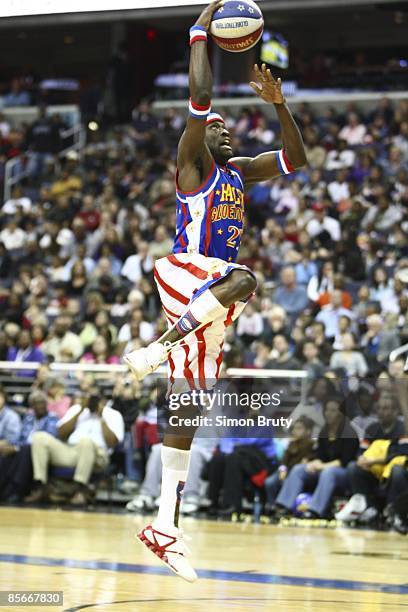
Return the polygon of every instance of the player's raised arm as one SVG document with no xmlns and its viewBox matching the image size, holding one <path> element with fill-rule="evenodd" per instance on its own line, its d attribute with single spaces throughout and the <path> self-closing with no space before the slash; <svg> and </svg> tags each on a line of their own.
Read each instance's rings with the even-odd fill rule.
<svg viewBox="0 0 408 612">
<path fill-rule="evenodd" d="M 280 122 L 283 144 L 282 150 L 263 153 L 253 158 L 237 158 L 232 160 L 242 168 L 246 184 L 264 181 L 277 176 L 290 173 L 306 164 L 307 160 L 302 137 L 298 127 L 286 103 L 281 90 L 281 79 L 275 80 L 266 65 L 262 64 L 261 70 L 256 64 L 254 68 L 258 82 L 252 81 L 250 84 L 255 93 L 266 102 L 274 104 Z"/>
<path fill-rule="evenodd" d="M 213 162 L 212 156 L 205 142 L 206 119 L 211 107 L 211 100 L 213 83 L 211 69 L 208 57 L 207 42 L 207 33 L 210 27 L 212 17 L 215 11 L 222 6 L 224 0 L 217 0 L 206 7 L 190 31 L 190 41 L 191 49 L 189 71 L 189 88 L 190 92 L 189 107 L 189 114 L 185 130 L 180 140 L 177 159 L 178 175 L 178 184 L 183 191 L 191 191 L 197 188 L 209 173 Z"/>
</svg>

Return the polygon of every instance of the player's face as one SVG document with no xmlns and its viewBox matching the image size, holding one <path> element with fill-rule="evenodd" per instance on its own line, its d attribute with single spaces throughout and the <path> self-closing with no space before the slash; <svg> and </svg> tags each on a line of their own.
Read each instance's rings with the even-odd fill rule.
<svg viewBox="0 0 408 612">
<path fill-rule="evenodd" d="M 226 163 L 233 155 L 233 150 L 232 152 L 230 135 L 224 123 L 216 121 L 206 127 L 206 143 L 210 150 L 216 162 L 222 164 Z"/>
</svg>

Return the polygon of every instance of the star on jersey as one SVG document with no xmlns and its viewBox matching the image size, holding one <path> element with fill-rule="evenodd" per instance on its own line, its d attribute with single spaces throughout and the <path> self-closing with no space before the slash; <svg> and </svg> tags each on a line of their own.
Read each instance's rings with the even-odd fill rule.
<svg viewBox="0 0 408 612">
<path fill-rule="evenodd" d="M 216 190 L 216 195 L 220 195 L 221 193 L 221 191 L 220 190 Z"/>
<path fill-rule="evenodd" d="M 224 234 L 223 233 L 223 230 L 221 229 L 220 229 L 216 232 L 220 235 Z"/>
</svg>

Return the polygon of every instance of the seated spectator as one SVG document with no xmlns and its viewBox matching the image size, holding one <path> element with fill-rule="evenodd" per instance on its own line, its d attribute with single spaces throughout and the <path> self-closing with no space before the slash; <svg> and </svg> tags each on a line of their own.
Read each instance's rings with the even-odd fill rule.
<svg viewBox="0 0 408 612">
<path fill-rule="evenodd" d="M 2 387 L 0 387 L 0 454 L 2 453 L 2 449 L 6 449 L 11 445 L 16 444 L 21 434 L 21 423 L 20 418 L 17 413 L 6 405 L 6 394 Z"/>
<path fill-rule="evenodd" d="M 326 159 L 325 168 L 330 171 L 345 168 L 352 168 L 354 164 L 355 160 L 355 154 L 353 150 L 348 147 L 347 141 L 343 139 L 339 139 L 336 147 L 328 152 Z"/>
<path fill-rule="evenodd" d="M 317 438 L 324 424 L 324 416 L 323 411 L 324 405 L 327 399 L 335 394 L 335 387 L 332 381 L 326 376 L 322 376 L 313 382 L 308 393 L 308 396 L 305 403 L 299 403 L 290 416 L 293 422 L 304 416 L 313 422 L 313 438 Z"/>
<path fill-rule="evenodd" d="M 334 289 L 334 263 L 330 260 L 323 263 L 323 264 L 320 268 L 319 273 L 313 276 L 310 280 L 307 287 L 307 293 L 310 300 L 317 303 L 322 295 L 326 293 L 331 293 Z"/>
<path fill-rule="evenodd" d="M 377 314 L 372 314 L 367 317 L 366 322 L 367 330 L 361 339 L 361 345 L 364 350 L 364 353 L 370 365 L 378 364 L 386 362 L 391 352 L 400 346 L 400 340 L 397 330 L 384 330 L 384 322 L 381 316 Z"/>
<path fill-rule="evenodd" d="M 279 334 L 274 337 L 272 350 L 269 355 L 269 359 L 265 367 L 272 369 L 299 369 L 300 365 L 299 361 L 293 357 L 290 348 L 288 339 L 283 335 Z"/>
<path fill-rule="evenodd" d="M 268 473 L 271 473 L 275 462 L 275 445 L 273 439 L 261 438 L 221 438 L 218 452 L 216 451 L 209 462 L 207 474 L 209 483 L 209 498 L 211 502 L 211 513 L 219 513 L 224 516 L 229 516 L 234 512 L 240 513 L 242 509 L 242 504 L 245 488 L 254 487 L 263 488 Z"/>
<path fill-rule="evenodd" d="M 276 500 L 276 504 L 291 512 L 298 495 L 309 487 L 313 487 L 314 491 L 307 511 L 304 515 L 305 518 L 324 517 L 329 515 L 332 498 L 335 491 L 345 492 L 349 486 L 347 466 L 357 455 L 359 445 L 356 433 L 345 418 L 343 410 L 342 399 L 334 396 L 326 399 L 323 410 L 325 424 L 319 435 L 316 453 L 316 458 L 304 464 L 299 464 L 293 467 Z"/>
<path fill-rule="evenodd" d="M 336 351 L 340 351 L 344 349 L 344 344 L 343 339 L 345 334 L 352 333 L 353 323 L 349 317 L 343 315 L 339 317 L 338 327 L 340 331 L 334 339 L 332 347 Z"/>
<path fill-rule="evenodd" d="M 290 331 L 285 311 L 282 307 L 274 304 L 272 306 L 263 312 L 263 330 L 262 337 L 266 344 L 270 346 L 275 335 L 279 334 L 288 335 Z"/>
<path fill-rule="evenodd" d="M 260 337 L 263 331 L 263 319 L 261 313 L 257 311 L 251 303 L 246 306 L 246 308 L 239 318 L 236 333 L 245 346 L 249 346 L 254 340 Z"/>
<path fill-rule="evenodd" d="M 119 344 L 118 349 L 120 353 L 123 352 L 126 343 L 129 343 L 134 336 L 132 335 L 131 330 L 132 325 L 138 327 L 138 331 L 139 337 L 143 344 L 147 344 L 152 341 L 155 335 L 155 330 L 154 325 L 145 319 L 143 312 L 140 308 L 136 308 L 131 313 L 129 322 L 126 322 L 120 329 L 118 335 L 118 342 Z"/>
<path fill-rule="evenodd" d="M 0 233 L 0 240 L 4 245 L 6 249 L 11 256 L 17 256 L 19 252 L 23 249 L 26 243 L 27 239 L 27 235 L 25 231 L 20 227 L 14 217 L 9 217 L 5 222 L 5 226 Z"/>
<path fill-rule="evenodd" d="M 339 242 L 341 238 L 341 229 L 339 221 L 327 214 L 327 205 L 323 202 L 315 202 L 312 207 L 314 214 L 314 218 L 309 221 L 306 226 L 306 230 L 309 235 L 315 242 L 324 247 L 329 248 L 335 243 Z"/>
<path fill-rule="evenodd" d="M 7 358 L 8 361 L 21 362 L 30 362 L 43 363 L 45 360 L 45 356 L 41 349 L 38 348 L 33 345 L 31 334 L 29 330 L 21 330 L 18 336 L 16 345 L 12 346 L 8 349 Z M 35 371 L 31 370 L 18 370 L 17 373 L 20 376 L 24 376 L 28 377 L 32 376 Z"/>
<path fill-rule="evenodd" d="M 331 355 L 333 351 L 332 344 L 327 340 L 325 332 L 325 325 L 323 322 L 314 320 L 306 330 L 307 336 L 315 343 L 318 348 L 319 352 L 319 358 L 324 365 L 328 365 Z"/>
<path fill-rule="evenodd" d="M 83 295 L 88 283 L 88 276 L 86 267 L 83 261 L 77 260 L 72 266 L 70 270 L 69 278 L 67 284 L 67 292 L 69 296 L 76 296 L 80 297 Z M 66 270 L 63 271 L 66 273 Z"/>
<path fill-rule="evenodd" d="M 361 223 L 362 228 L 370 232 L 373 231 L 383 232 L 384 233 L 390 230 L 396 223 L 400 222 L 403 216 L 403 213 L 398 206 L 391 204 L 390 206 L 389 198 L 385 195 L 381 195 L 377 200 L 376 205 L 370 206 Z"/>
<path fill-rule="evenodd" d="M 274 506 L 276 498 L 285 480 L 294 466 L 298 464 L 305 463 L 313 459 L 315 455 L 314 448 L 314 442 L 311 438 L 314 425 L 313 421 L 309 419 L 305 416 L 301 416 L 292 424 L 290 441 L 285 451 L 279 466 L 275 472 L 267 478 L 265 482 L 266 498 L 270 507 Z"/>
<path fill-rule="evenodd" d="M 43 344 L 43 349 L 46 355 L 51 356 L 56 362 L 60 361 L 64 362 L 75 361 L 79 359 L 83 352 L 83 346 L 78 335 L 71 331 L 72 323 L 72 319 L 65 315 L 57 318 L 51 328 L 46 340 Z"/>
<path fill-rule="evenodd" d="M 334 352 L 331 357 L 330 366 L 332 369 L 343 368 L 348 376 L 364 377 L 368 371 L 367 363 L 362 353 L 356 350 L 356 338 L 352 333 L 348 332 L 343 334 L 342 338 L 343 348 Z"/>
<path fill-rule="evenodd" d="M 348 310 L 351 310 L 353 300 L 349 292 L 345 290 L 345 280 L 343 275 L 336 272 L 333 276 L 333 289 L 330 291 L 326 291 L 321 293 L 316 303 L 322 308 L 330 303 L 331 297 L 331 293 L 336 290 L 340 290 L 342 294 L 342 307 Z"/>
<path fill-rule="evenodd" d="M 152 257 L 149 253 L 149 246 L 147 242 L 142 241 L 134 245 L 137 249 L 137 253 L 128 257 L 124 263 L 121 270 L 121 275 L 128 279 L 131 283 L 136 284 L 141 280 L 142 276 L 146 276 L 152 273 L 154 264 L 154 261 Z"/>
<path fill-rule="evenodd" d="M 57 378 L 49 378 L 46 383 L 47 395 L 47 408 L 49 412 L 55 414 L 59 420 L 64 416 L 71 405 L 72 401 L 70 396 L 65 393 L 65 386 L 62 380 Z"/>
<path fill-rule="evenodd" d="M 350 113 L 347 118 L 347 124 L 340 130 L 339 135 L 339 139 L 342 139 L 346 141 L 348 145 L 353 146 L 360 145 L 364 144 L 366 133 L 367 131 L 365 126 L 359 119 L 358 115 L 355 113 Z"/>
<path fill-rule="evenodd" d="M 351 485 L 352 496 L 347 504 L 336 515 L 337 519 L 347 522 L 358 519 L 364 522 L 368 522 L 377 516 L 380 506 L 379 494 L 381 489 L 381 481 L 384 477 L 384 468 L 391 462 L 393 458 L 401 455 L 405 458 L 400 464 L 389 466 L 385 490 L 387 504 L 393 504 L 400 493 L 407 486 L 406 471 L 402 466 L 405 462 L 408 455 L 405 443 L 399 448 L 399 440 L 404 437 L 405 433 L 404 425 L 398 417 L 398 404 L 393 396 L 383 393 L 379 399 L 377 413 L 379 421 L 368 426 L 364 436 L 369 445 L 365 452 L 358 457 L 357 461 L 350 464 L 348 469 Z M 386 444 L 387 439 L 392 444 Z"/>
<path fill-rule="evenodd" d="M 319 350 L 316 344 L 310 340 L 306 340 L 303 344 L 302 349 L 302 360 L 303 362 L 302 369 L 307 371 L 309 380 L 313 381 L 323 375 L 325 369 L 323 364 L 319 358 Z"/>
<path fill-rule="evenodd" d="M 22 88 L 22 84 L 20 78 L 16 78 L 18 77 L 12 79 L 10 88 L 10 92 L 4 96 L 3 101 L 4 107 L 10 107 L 29 106 L 31 101 L 30 98 L 30 94 Z"/>
<path fill-rule="evenodd" d="M 32 205 L 31 199 L 24 195 L 23 191 L 20 185 L 15 185 L 11 192 L 11 198 L 5 202 L 1 210 L 3 214 L 10 215 L 15 215 L 21 213 L 25 214 L 30 212 Z"/>
<path fill-rule="evenodd" d="M 102 336 L 97 336 L 91 346 L 89 351 L 85 352 L 81 359 L 81 362 L 88 363 L 112 364 L 119 363 L 120 361 L 118 356 L 113 354 L 112 346 L 109 345 L 106 339 Z"/>
<path fill-rule="evenodd" d="M 283 268 L 281 275 L 281 283 L 275 291 L 273 298 L 275 303 L 281 306 L 290 318 L 293 320 L 307 308 L 309 302 L 306 290 L 303 286 L 298 286 L 296 282 L 296 274 L 294 268 L 290 266 Z"/>
<path fill-rule="evenodd" d="M 364 439 L 364 435 L 369 426 L 378 423 L 378 418 L 375 409 L 374 389 L 367 383 L 363 382 L 359 387 L 356 397 L 357 411 L 357 415 L 352 419 L 351 424 L 356 431 L 360 440 Z"/>
<path fill-rule="evenodd" d="M 347 179 L 348 173 L 347 169 L 342 169 L 337 172 L 336 180 L 329 183 L 327 188 L 331 199 L 336 205 L 343 200 L 348 199 L 350 195 L 349 186 Z"/>
<path fill-rule="evenodd" d="M 28 398 L 29 410 L 23 419 L 19 438 L 15 444 L 0 447 L 0 498 L 10 502 L 19 501 L 28 492 L 32 479 L 31 451 L 30 446 L 33 434 L 38 431 L 43 431 L 56 437 L 57 427 L 57 416 L 47 411 L 47 396 L 40 391 L 33 391 Z"/>
<path fill-rule="evenodd" d="M 332 293 L 330 299 L 330 303 L 321 309 L 321 310 L 316 317 L 316 321 L 324 323 L 325 329 L 325 334 L 326 338 L 333 339 L 339 334 L 339 323 L 340 317 L 345 316 L 352 320 L 354 317 L 353 312 L 343 307 L 343 298 L 342 291 L 336 288 Z"/>
<path fill-rule="evenodd" d="M 48 499 L 48 469 L 50 465 L 75 468 L 73 479 L 78 488 L 70 501 L 74 505 L 85 505 L 89 497 L 88 483 L 94 470 L 106 467 L 109 462 L 109 456 L 111 452 L 124 438 L 124 422 L 120 413 L 107 406 L 105 400 L 98 389 L 94 388 L 89 396 L 80 404 L 72 406 L 58 423 L 58 439 L 45 432 L 37 432 L 33 435 L 31 443 L 31 450 L 35 488 L 31 494 L 24 500 L 28 503 L 37 503 Z"/>
</svg>

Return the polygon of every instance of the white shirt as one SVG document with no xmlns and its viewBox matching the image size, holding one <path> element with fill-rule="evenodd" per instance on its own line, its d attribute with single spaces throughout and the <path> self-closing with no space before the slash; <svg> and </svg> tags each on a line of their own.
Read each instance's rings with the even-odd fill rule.
<svg viewBox="0 0 408 612">
<path fill-rule="evenodd" d="M 0 239 L 8 250 L 18 249 L 24 247 L 27 237 L 27 233 L 20 228 L 16 228 L 13 232 L 6 228 L 0 232 Z"/>
<path fill-rule="evenodd" d="M 364 144 L 364 138 L 366 134 L 366 128 L 362 123 L 354 127 L 347 125 L 343 127 L 339 134 L 339 138 L 344 140 L 351 146 L 355 145 Z"/>
<path fill-rule="evenodd" d="M 139 336 L 143 343 L 149 344 L 154 338 L 155 330 L 154 326 L 150 323 L 146 321 L 141 321 L 139 328 Z M 118 342 L 128 342 L 131 340 L 130 325 L 129 323 L 125 323 L 120 329 L 118 335 Z"/>
<path fill-rule="evenodd" d="M 347 182 L 339 183 L 338 181 L 334 181 L 328 184 L 328 191 L 331 198 L 333 202 L 337 203 L 345 199 L 349 198 L 350 193 L 349 192 L 349 186 Z"/>
<path fill-rule="evenodd" d="M 103 435 L 101 417 L 94 413 L 91 413 L 89 409 L 85 408 L 79 416 L 76 422 L 75 428 L 67 440 L 68 444 L 73 445 L 78 444 L 80 440 L 86 437 L 91 439 L 97 446 L 111 452 L 114 449 L 109 449 Z M 118 411 L 113 409 L 106 405 L 103 409 L 102 413 L 102 417 L 111 431 L 117 438 L 119 443 L 123 441 L 124 437 L 125 429 L 123 417 Z M 72 405 L 62 418 L 57 422 L 59 427 L 67 422 L 80 412 L 81 408 L 79 404 Z"/>
<path fill-rule="evenodd" d="M 23 198 L 11 199 L 7 200 L 2 209 L 5 214 L 13 215 L 13 214 L 17 213 L 18 209 L 22 208 L 24 212 L 30 211 L 32 204 L 30 198 L 26 197 L 21 197 Z"/>
<path fill-rule="evenodd" d="M 346 149 L 340 152 L 336 150 L 330 151 L 327 156 L 326 162 L 326 166 L 325 166 L 327 170 L 334 170 L 338 169 L 347 168 L 353 166 L 355 159 L 355 153 L 351 150 Z"/>
<path fill-rule="evenodd" d="M 122 267 L 121 271 L 121 275 L 124 276 L 133 283 L 138 283 L 141 279 L 144 272 L 148 273 L 152 271 L 154 264 L 152 257 L 148 256 L 142 261 L 140 254 L 136 254 L 128 257 Z"/>
<path fill-rule="evenodd" d="M 256 312 L 248 316 L 246 316 L 244 312 L 238 319 L 237 330 L 237 335 L 241 336 L 242 335 L 247 334 L 253 336 L 258 336 L 262 333 L 263 329 L 263 319 L 261 313 Z"/>
<path fill-rule="evenodd" d="M 306 228 L 308 233 L 312 238 L 316 236 L 325 230 L 329 233 L 333 241 L 339 241 L 341 237 L 341 232 L 340 223 L 335 219 L 331 217 L 326 216 L 321 223 L 317 218 L 312 219 L 308 224 Z"/>
</svg>

